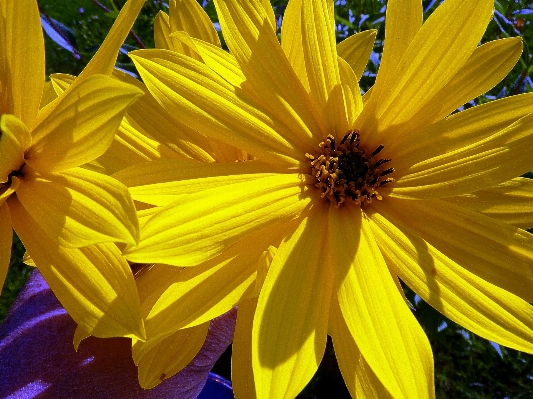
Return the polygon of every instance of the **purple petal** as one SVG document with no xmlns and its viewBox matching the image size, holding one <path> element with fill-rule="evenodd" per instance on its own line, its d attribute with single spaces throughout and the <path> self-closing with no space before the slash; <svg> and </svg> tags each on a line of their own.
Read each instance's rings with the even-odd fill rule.
<svg viewBox="0 0 533 399">
<path fill-rule="evenodd" d="M 39 273 L 34 271 L 24 289 L 11 309 L 0 329 L 0 398 L 28 398 L 51 399 L 74 398 L 87 399 L 103 398 L 162 399 L 173 398 L 192 399 L 198 396 L 206 383 L 209 373 L 215 362 L 232 341 L 236 315 L 235 309 L 213 321 L 203 348 L 188 366 L 175 376 L 168 379 L 152 390 L 143 390 L 137 382 L 137 369 L 132 360 L 130 340 L 125 338 L 102 339 L 91 337 L 81 342 L 78 352 L 74 351 L 72 341 L 76 325 L 61 306 Z M 211 377 L 210 387 L 218 385 L 224 389 L 223 384 L 216 382 L 216 377 Z M 202 394 L 202 398 L 225 396 L 204 396 L 207 392 Z"/>
</svg>

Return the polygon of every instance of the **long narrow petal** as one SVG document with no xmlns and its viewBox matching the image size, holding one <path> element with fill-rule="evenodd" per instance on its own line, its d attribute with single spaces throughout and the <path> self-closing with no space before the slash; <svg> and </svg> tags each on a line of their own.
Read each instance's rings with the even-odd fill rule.
<svg viewBox="0 0 533 399">
<path fill-rule="evenodd" d="M 171 47 L 170 39 L 167 37 L 171 34 L 169 16 L 164 11 L 159 11 L 154 20 L 154 39 L 156 48 L 163 49 L 170 49 Z"/>
<path fill-rule="evenodd" d="M 437 94 L 438 100 L 427 103 L 417 114 L 418 125 L 426 118 L 427 124 L 440 120 L 464 104 L 491 89 L 503 79 L 511 70 L 518 60 L 522 52 L 522 41 L 520 37 L 510 38 L 492 41 L 476 48 L 461 70 Z"/>
<path fill-rule="evenodd" d="M 44 40 L 38 8 L 34 0 L 4 1 L 2 6 L 3 31 L 0 32 L 0 92 L 0 115 L 5 113 L 14 115 L 25 123 L 28 128 L 32 128 L 39 109 L 45 78 Z"/>
<path fill-rule="evenodd" d="M 25 174 L 17 191 L 17 197 L 25 209 L 46 233 L 49 239 L 63 246 L 72 247 L 79 247 L 100 242 L 110 241 L 134 244 L 137 240 L 138 234 L 138 225 L 133 202 L 125 186 L 113 178 L 94 172 L 80 168 L 75 168 L 61 174 L 40 174 L 33 172 Z"/>
<path fill-rule="evenodd" d="M 120 48 L 125 40 L 131 29 L 133 24 L 146 0 L 128 0 L 121 10 L 106 38 L 96 53 L 76 80 L 76 85 L 94 74 L 102 74 L 110 76 L 113 70 Z"/>
<path fill-rule="evenodd" d="M 188 33 L 191 37 L 203 40 L 219 47 L 221 47 L 220 40 L 211 20 L 202 7 L 196 0 L 171 0 L 169 3 L 169 14 L 170 28 L 171 32 L 184 31 Z"/>
<path fill-rule="evenodd" d="M 182 330 L 177 331 L 162 340 L 156 345 L 150 348 L 140 359 L 136 359 L 136 363 L 138 367 L 139 379 L 139 383 L 143 389 L 150 389 L 156 386 L 164 380 L 173 376 L 184 368 L 190 363 L 200 350 L 208 333 L 209 321 L 201 325 Z"/>
<path fill-rule="evenodd" d="M 328 242 L 330 246 L 329 259 L 335 270 L 337 296 L 343 317 L 364 358 L 383 385 L 395 398 L 434 398 L 433 377 L 433 360 L 430 346 L 426 336 L 399 293 L 376 243 L 367 218 L 361 216 L 360 208 L 348 208 L 340 213 L 338 209 L 331 208 L 328 232 Z"/>
<path fill-rule="evenodd" d="M 409 225 L 414 231 L 438 250 L 470 272 L 475 274 L 490 283 L 500 287 L 520 297 L 529 302 L 533 302 L 533 235 L 523 230 L 472 211 L 440 200 L 416 201 L 395 200 L 389 199 L 386 205 L 378 209 L 383 209 L 384 215 L 391 215 L 395 218 Z"/>
<path fill-rule="evenodd" d="M 166 112 L 149 92 L 147 88 L 141 83 L 127 74 L 115 71 L 113 76 L 124 82 L 136 85 L 139 88 L 144 91 L 144 94 L 139 100 L 134 102 L 127 112 L 127 122 L 147 136 L 152 137 L 157 141 L 165 145 L 177 154 L 189 158 L 198 160 L 204 162 L 212 162 L 216 159 L 213 156 L 212 141 L 197 131 L 187 126 L 181 121 L 179 117 L 173 117 Z"/>
<path fill-rule="evenodd" d="M 241 90 L 236 89 L 205 65 L 182 55 L 160 50 L 144 50 L 130 54 L 142 78 L 150 91 L 168 113 L 199 132 L 236 146 L 263 159 L 292 164 L 301 160 L 303 154 L 295 144 L 286 141 L 293 138 L 291 133 L 282 125 L 261 111 L 261 107 Z"/>
<path fill-rule="evenodd" d="M 307 92 L 289 63 L 278 41 L 267 14 L 259 0 L 254 0 L 243 2 L 236 0 L 217 0 L 215 3 L 224 37 L 231 52 L 236 58 L 251 87 L 255 92 L 260 93 L 263 99 L 263 104 L 277 118 L 282 121 L 297 138 L 302 142 L 302 146 L 309 145 L 317 145 L 326 136 L 322 128 L 317 124 L 316 117 L 317 109 Z"/>
<path fill-rule="evenodd" d="M 337 54 L 347 62 L 352 69 L 357 78 L 360 79 L 365 69 L 372 51 L 377 33 L 377 30 L 367 30 L 353 35 L 340 42 L 337 46 Z M 405 17 L 405 9 L 404 11 L 403 17 Z M 389 2 L 389 8 L 390 6 L 391 2 Z"/>
<path fill-rule="evenodd" d="M 533 309 L 528 303 L 516 296 L 479 278 L 448 258 L 398 220 L 388 220 L 389 216 L 385 217 L 376 212 L 370 216 L 375 237 L 389 265 L 409 287 L 413 289 L 421 298 L 447 317 L 484 338 L 518 350 L 533 353 Z"/>
<path fill-rule="evenodd" d="M 296 174 L 274 174 L 261 176 L 250 181 L 226 185 L 188 195 L 177 201 L 168 205 L 147 221 L 142 227 L 139 246 L 126 248 L 125 255 L 129 261 L 141 263 L 161 263 L 179 266 L 196 265 L 214 257 L 252 232 L 260 230 L 298 217 L 311 202 L 305 182 Z"/>
<path fill-rule="evenodd" d="M 533 180 L 525 178 L 516 178 L 509 181 L 490 188 L 459 196 L 444 199 L 453 204 L 472 210 L 476 211 L 502 222 L 510 224 L 520 228 L 527 229 L 533 227 L 533 213 L 531 207 L 533 200 Z"/>
<path fill-rule="evenodd" d="M 240 303 L 238 308 L 236 325 L 234 334 L 232 350 L 231 376 L 233 392 L 236 399 L 256 399 L 255 386 L 252 365 L 252 336 L 254 315 L 257 307 L 257 298 L 251 298 Z"/>
<path fill-rule="evenodd" d="M 400 198 L 441 198 L 468 193 L 488 188 L 526 173 L 533 168 L 533 161 L 529 150 L 533 144 L 533 114 L 529 114 L 508 127 L 493 135 L 465 147 L 425 160 L 414 165 L 395 181 L 391 195 Z"/>
<path fill-rule="evenodd" d="M 351 334 L 339 308 L 338 300 L 332 300 L 330 307 L 329 332 L 332 338 L 336 358 L 344 381 L 352 397 L 375 398 L 388 399 L 393 397 L 377 377 L 364 358 L 361 353 L 354 338 Z"/>
<path fill-rule="evenodd" d="M 439 95 L 440 90 L 452 79 L 470 57 L 480 40 L 492 15 L 493 7 L 493 0 L 449 0 L 440 5 L 419 30 L 400 60 L 396 60 L 397 64 L 390 76 L 376 107 L 365 125 L 361 126 L 362 131 L 372 135 L 371 147 L 376 146 L 387 136 L 401 137 L 427 124 L 426 119 L 417 117 L 420 112 L 428 103 L 442 101 Z M 372 97 L 376 95 L 376 87 Z"/>
<path fill-rule="evenodd" d="M 333 272 L 327 265 L 323 249 L 326 244 L 326 236 L 322 233 L 327 227 L 327 209 L 322 206 L 313 209 L 290 236 L 280 244 L 269 270 L 260 294 L 253 323 L 252 342 L 252 361 L 257 399 L 272 398 L 294 398 L 305 386 L 316 371 L 324 352 L 326 342 L 329 306 L 333 282 Z"/>
<path fill-rule="evenodd" d="M 272 172 L 272 166 L 259 161 L 252 161 L 241 163 L 234 162 L 230 163 L 214 163 L 208 164 L 189 161 L 163 160 L 158 160 L 146 164 L 134 165 L 119 172 L 112 176 L 127 186 L 134 200 L 157 206 L 168 205 L 183 195 L 197 192 L 227 184 L 249 181 L 262 177 L 267 173 Z"/>
<path fill-rule="evenodd" d="M 528 93 L 497 100 L 462 111 L 411 134 L 401 140 L 388 140 L 385 150 L 394 158 L 394 166 L 397 171 L 402 173 L 416 163 L 466 147 L 489 137 L 508 127 L 523 117 L 533 112 L 533 93 Z"/>
<path fill-rule="evenodd" d="M 108 243 L 90 246 L 79 249 L 69 249 L 61 247 L 54 240 L 48 239 L 47 235 L 24 208 L 17 199 L 10 199 L 8 203 L 12 212 L 13 226 L 44 277 L 62 304 L 76 322 L 92 335 L 101 337 L 124 336 L 134 336 L 144 339 L 144 328 L 140 310 L 140 302 L 131 270 L 127 262 L 123 259 L 119 250 L 114 244 Z"/>
<path fill-rule="evenodd" d="M 310 87 L 310 96 L 317 105 L 321 124 L 327 133 L 342 137 L 348 129 L 341 85 L 336 46 L 335 22 L 333 13 L 332 0 L 307 0 L 301 2 L 302 44 L 302 49 L 305 63 L 305 67 Z"/>
<path fill-rule="evenodd" d="M 219 256 L 201 265 L 180 270 L 171 271 L 154 268 L 138 279 L 139 290 L 144 290 L 144 284 L 148 287 L 153 284 L 150 280 L 156 279 L 161 282 L 152 291 L 142 305 L 145 316 L 147 333 L 150 336 L 157 336 L 177 329 L 195 326 L 220 316 L 239 304 L 242 299 L 255 293 L 255 285 L 258 266 L 262 253 L 271 245 L 278 245 L 286 232 L 291 226 L 282 227 L 259 232 L 244 239 Z"/>
<path fill-rule="evenodd" d="M 62 96 L 51 113 L 35 127 L 32 133 L 33 143 L 26 155 L 26 162 L 37 170 L 51 172 L 63 171 L 93 160 L 104 153 L 112 142 L 115 133 L 128 107 L 143 92 L 132 86 L 121 83 L 109 77 L 99 75 L 91 77 Z"/>
<path fill-rule="evenodd" d="M 235 58 L 233 55 L 217 47 L 203 41 L 193 39 L 196 48 L 206 65 L 223 78 L 236 87 L 240 87 L 241 85 L 246 79 Z"/>
<path fill-rule="evenodd" d="M 363 109 L 363 103 L 358 81 L 358 79 L 351 68 L 346 61 L 339 57 L 338 60 L 342 91 L 347 125 L 343 127 L 345 132 L 353 127 L 355 121 Z"/>
<path fill-rule="evenodd" d="M 8 205 L 5 203 L 0 205 L 0 292 L 2 288 L 7 274 L 7 272 L 10 264 L 10 260 L 13 234 L 10 209 Z"/>
<path fill-rule="evenodd" d="M 305 67 L 305 61 L 302 49 L 303 45 L 302 42 L 303 38 L 302 34 L 301 11 L 301 4 L 302 0 L 290 0 L 288 3 L 283 16 L 281 31 L 281 42 L 282 48 L 291 66 L 307 91 L 308 93 L 310 90 L 309 81 Z"/>
<path fill-rule="evenodd" d="M 418 0 L 392 0 L 387 2 L 384 46 L 376 82 L 372 89 L 371 95 L 372 101 L 367 102 L 362 117 L 367 117 L 373 115 L 383 96 L 389 90 L 395 76 L 398 65 L 412 41 L 422 26 L 423 12 L 422 3 Z"/>
</svg>

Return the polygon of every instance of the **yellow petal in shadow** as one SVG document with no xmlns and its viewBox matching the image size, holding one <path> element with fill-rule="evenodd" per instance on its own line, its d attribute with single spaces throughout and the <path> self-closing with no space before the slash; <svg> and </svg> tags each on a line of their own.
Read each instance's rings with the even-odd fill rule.
<svg viewBox="0 0 533 399">
<path fill-rule="evenodd" d="M 50 239 L 40 226 L 34 221 L 15 197 L 8 201 L 13 217 L 13 226 L 46 281 L 63 306 L 76 322 L 87 332 L 98 337 L 124 336 L 146 338 L 140 310 L 140 301 L 130 267 L 114 244 L 110 243 L 99 244 L 77 249 L 70 249 L 59 246 L 56 241 Z"/>
<path fill-rule="evenodd" d="M 17 196 L 25 209 L 46 233 L 49 239 L 63 246 L 72 247 L 79 247 L 106 241 L 122 242 L 134 244 L 137 240 L 138 234 L 138 224 L 132 199 L 125 186 L 113 178 L 94 172 L 80 168 L 75 168 L 61 174 L 39 174 L 25 167 L 25 174 L 17 191 Z"/>
<path fill-rule="evenodd" d="M 523 229 L 528 229 L 533 227 L 533 213 L 531 207 L 533 199 L 533 180 L 526 178 L 515 178 L 499 185 L 472 193 L 459 196 L 446 198 L 446 201 L 464 208 L 479 212 L 496 220 L 510 224 Z"/>
<path fill-rule="evenodd" d="M 133 86 L 121 83 L 109 77 L 98 75 L 88 79 L 63 95 L 59 99 L 55 104 L 54 110 L 32 130 L 33 143 L 26 155 L 26 162 L 34 168 L 42 171 L 55 172 L 72 168 L 91 161 L 104 153 L 112 142 L 115 133 L 128 106 L 143 93 Z"/>
<path fill-rule="evenodd" d="M 191 37 L 199 39 L 212 44 L 216 46 L 221 47 L 220 41 L 217 33 L 211 20 L 202 7 L 196 0 L 171 0 L 169 3 L 169 15 L 170 29 L 171 33 L 178 31 L 183 31 L 188 33 Z"/>
<path fill-rule="evenodd" d="M 13 115 L 25 123 L 29 130 L 33 127 L 41 102 L 45 77 L 44 41 L 38 6 L 34 0 L 22 0 L 18 1 L 6 1 L 2 3 L 0 29 L 0 71 L 1 75 L 0 92 L 0 114 L 8 113 Z"/>
<path fill-rule="evenodd" d="M 236 399 L 256 399 L 255 386 L 252 365 L 252 337 L 253 321 L 257 303 L 257 298 L 251 298 L 240 303 L 238 307 L 237 318 L 233 340 L 232 351 L 231 376 L 233 392 Z"/>
<path fill-rule="evenodd" d="M 327 209 L 323 206 L 318 206 L 310 211 L 301 221 L 293 232 L 280 245 L 272 262 L 258 300 L 253 323 L 252 342 L 252 360 L 256 394 L 258 399 L 271 399 L 294 398 L 306 385 L 315 373 L 322 358 L 326 344 L 329 306 L 333 283 L 333 272 L 327 264 L 323 249 L 326 244 L 326 237 L 323 233 L 327 226 Z"/>
<path fill-rule="evenodd" d="M 133 346 L 134 359 L 138 367 L 138 373 L 139 383 L 143 389 L 150 389 L 158 385 L 166 379 L 171 377 L 180 371 L 192 361 L 201 348 L 208 333 L 209 321 L 201 325 L 176 331 L 155 344 L 151 344 L 150 348 L 142 352 L 142 356 L 139 357 L 137 353 L 138 349 L 137 346 L 141 346 L 145 343 L 139 341 Z"/>
</svg>

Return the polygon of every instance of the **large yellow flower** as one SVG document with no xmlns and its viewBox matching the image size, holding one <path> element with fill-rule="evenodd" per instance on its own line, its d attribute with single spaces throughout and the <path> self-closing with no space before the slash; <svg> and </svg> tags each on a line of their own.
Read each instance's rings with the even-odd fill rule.
<svg viewBox="0 0 533 399">
<path fill-rule="evenodd" d="M 134 244 L 138 236 L 138 223 L 133 202 L 125 186 L 114 179 L 79 167 L 103 154 L 110 144 L 126 110 L 143 92 L 132 86 L 118 82 L 107 75 L 111 74 L 119 48 L 127 35 L 144 1 L 131 0 L 126 4 L 110 34 L 88 66 L 71 87 L 57 99 L 52 93 L 52 85 L 44 80 L 44 42 L 37 3 L 33 0 L 13 1 L 2 1 L 0 11 L 0 287 L 3 282 L 9 263 L 13 227 L 37 266 L 64 306 L 78 323 L 97 336 L 122 335 L 144 336 L 144 328 L 140 315 L 140 303 L 130 268 L 113 242 Z"/>
<path fill-rule="evenodd" d="M 503 183 L 533 168 L 529 151 L 533 138 L 533 96 L 523 95 L 497 101 L 446 117 L 459 106 L 494 86 L 510 69 L 522 51 L 520 39 L 500 40 L 477 47 L 492 13 L 493 0 L 446 0 L 422 26 L 422 8 L 420 0 L 392 0 L 388 2 L 385 47 L 375 87 L 362 100 L 353 66 L 338 56 L 334 31 L 333 2 L 325 0 L 290 0 L 283 22 L 281 47 L 277 39 L 272 9 L 259 0 L 215 0 L 230 57 L 206 43 L 194 42 L 204 62 L 165 50 L 142 50 L 132 56 L 147 87 L 169 113 L 205 135 L 239 146 L 257 160 L 232 164 L 188 164 L 155 163 L 137 168 L 146 172 L 138 184 L 153 182 L 131 192 L 164 207 L 142 223 L 139 245 L 127 248 L 125 255 L 130 261 L 185 266 L 203 264 L 195 279 L 196 294 L 180 296 L 181 306 L 196 317 L 211 310 L 215 287 L 219 285 L 214 272 L 230 271 L 239 291 L 235 297 L 246 298 L 238 266 L 250 256 L 271 246 L 257 274 L 260 293 L 256 303 L 242 302 L 236 336 L 241 344 L 250 339 L 254 386 L 246 386 L 246 375 L 234 389 L 241 397 L 294 398 L 314 374 L 324 351 L 327 333 L 331 335 L 344 378 L 353 396 L 421 398 L 434 396 L 432 354 L 426 337 L 403 299 L 398 277 L 443 314 L 481 336 L 522 351 L 533 352 L 532 285 L 533 237 L 525 231 L 477 212 L 481 199 L 494 197 L 494 187 L 501 183 L 501 203 L 506 203 L 505 186 L 530 198 L 531 184 L 522 178 Z M 174 299 L 168 295 L 158 302 L 156 288 L 154 306 L 146 321 L 171 322 L 165 312 Z M 182 325 L 194 326 L 194 317 Z"/>
</svg>

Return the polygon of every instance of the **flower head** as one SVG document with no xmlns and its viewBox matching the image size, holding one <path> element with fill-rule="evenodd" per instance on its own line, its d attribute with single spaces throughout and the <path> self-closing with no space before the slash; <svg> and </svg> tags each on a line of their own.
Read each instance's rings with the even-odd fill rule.
<svg viewBox="0 0 533 399">
<path fill-rule="evenodd" d="M 130 269 L 113 242 L 134 244 L 138 237 L 138 223 L 133 202 L 125 186 L 114 179 L 80 167 L 105 153 L 126 110 L 142 93 L 133 86 L 118 82 L 107 75 L 111 73 L 119 49 L 144 1 L 130 0 L 123 9 L 114 28 L 93 59 L 71 87 L 56 99 L 42 93 L 51 90 L 51 84 L 44 81 L 44 42 L 37 3 L 33 0 L 4 1 L 0 7 L 0 177 L 0 286 L 4 279 L 9 263 L 13 229 L 17 232 L 29 254 L 58 297 L 77 322 L 96 335 L 123 335 L 144 336 L 138 296 Z"/>
<path fill-rule="evenodd" d="M 433 397 L 433 362 L 428 340 L 403 299 L 399 278 L 439 311 L 481 336 L 523 351 L 533 352 L 533 326 L 531 308 L 533 276 L 530 271 L 533 238 L 528 232 L 453 203 L 471 192 L 483 199 L 491 189 L 533 168 L 528 149 L 533 143 L 533 97 L 526 95 L 497 101 L 446 117 L 458 107 L 495 85 L 515 63 L 521 51 L 520 39 L 501 40 L 477 47 L 492 13 L 492 0 L 446 0 L 423 25 L 420 0 L 391 0 L 388 4 L 384 53 L 375 86 L 362 99 L 358 85 L 359 62 L 348 62 L 350 45 L 335 46 L 333 3 L 326 0 L 290 1 L 284 17 L 280 45 L 271 8 L 260 1 L 215 0 L 229 55 L 207 43 L 191 40 L 199 59 L 163 50 L 138 51 L 132 57 L 148 89 L 171 115 L 179 115 L 187 125 L 210 137 L 238 147 L 253 155 L 255 160 L 233 164 L 155 164 L 132 191 L 133 197 L 163 207 L 142 223 L 139 244 L 127 247 L 125 255 L 130 261 L 197 267 L 188 281 L 182 273 L 153 296 L 147 320 L 160 333 L 205 322 L 205 317 L 240 303 L 234 356 L 236 375 L 252 366 L 254 385 L 240 377 L 234 391 L 243 397 L 274 398 L 295 397 L 315 373 L 323 353 L 327 334 L 331 335 L 344 378 L 353 396 L 375 393 L 397 397 Z M 187 316 L 176 320 L 179 308 Z M 127 173 L 143 172 L 135 167 Z"/>
</svg>

